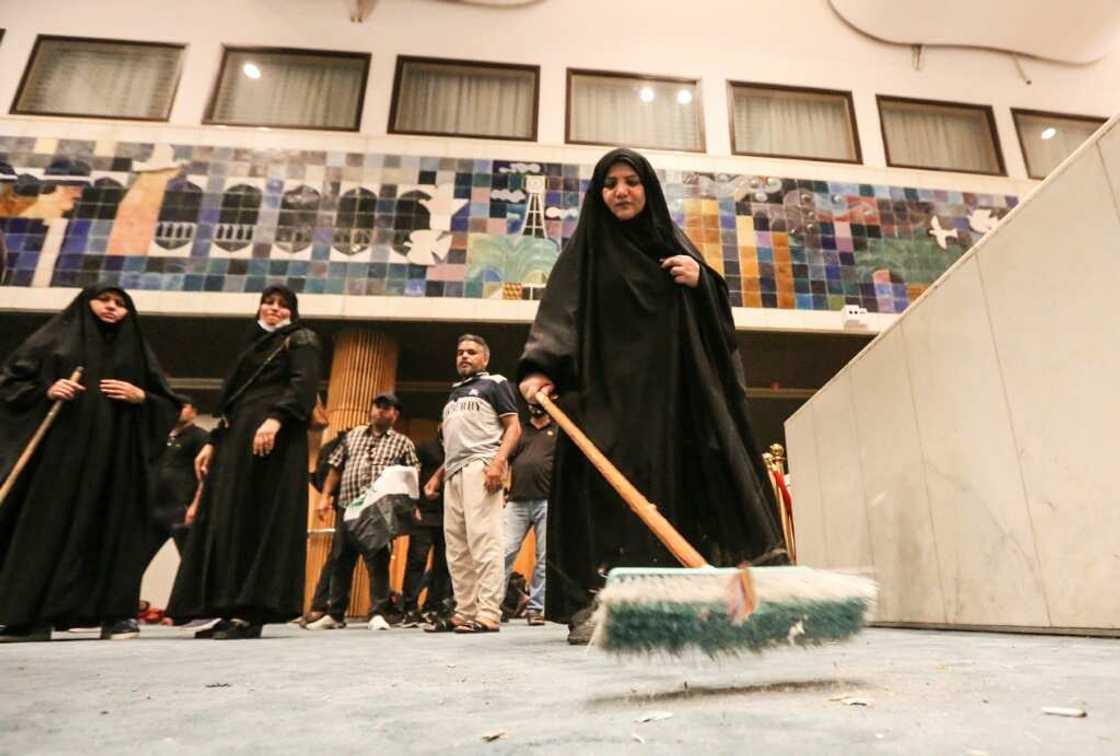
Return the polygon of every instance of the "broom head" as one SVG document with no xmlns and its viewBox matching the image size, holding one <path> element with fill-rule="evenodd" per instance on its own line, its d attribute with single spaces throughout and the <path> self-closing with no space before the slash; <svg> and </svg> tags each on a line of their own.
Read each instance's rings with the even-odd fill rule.
<svg viewBox="0 0 1120 756">
<path fill-rule="evenodd" d="M 710 657 L 762 651 L 772 647 L 790 645 L 806 646 L 847 639 L 859 632 L 870 619 L 878 592 L 874 581 L 864 576 L 800 567 L 719 568 L 705 567 L 696 569 L 644 568 L 616 568 L 609 573 L 606 586 L 599 592 L 592 643 L 613 654 L 632 655 L 667 654 L 675 656 L 698 651 Z"/>
</svg>

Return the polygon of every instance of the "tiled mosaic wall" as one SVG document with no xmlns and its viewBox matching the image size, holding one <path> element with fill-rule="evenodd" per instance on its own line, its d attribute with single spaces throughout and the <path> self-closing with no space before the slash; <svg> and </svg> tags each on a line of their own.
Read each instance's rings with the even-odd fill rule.
<svg viewBox="0 0 1120 756">
<path fill-rule="evenodd" d="M 80 286 L 107 280 L 127 288 L 184 291 L 255 291 L 276 280 L 306 293 L 536 299 L 564 240 L 571 235 L 592 167 L 588 165 L 121 142 L 100 142 L 0 136 L 0 226 L 7 239 L 4 286 Z M 856 303 L 873 312 L 899 312 L 1017 202 L 1016 197 L 778 177 L 664 171 L 660 173 L 675 218 L 729 284 L 735 306 L 828 310 Z"/>
</svg>

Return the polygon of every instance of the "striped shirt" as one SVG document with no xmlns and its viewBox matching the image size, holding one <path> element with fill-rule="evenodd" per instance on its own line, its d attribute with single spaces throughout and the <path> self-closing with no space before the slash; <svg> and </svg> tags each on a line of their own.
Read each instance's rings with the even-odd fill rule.
<svg viewBox="0 0 1120 756">
<path fill-rule="evenodd" d="M 419 468 L 420 464 L 413 442 L 402 434 L 390 429 L 383 434 L 378 434 L 370 425 L 357 426 L 347 433 L 342 443 L 337 446 L 327 460 L 330 466 L 341 470 L 341 479 L 336 504 L 344 508 L 358 497 L 364 494 L 385 468 L 394 465 L 405 465 Z"/>
</svg>

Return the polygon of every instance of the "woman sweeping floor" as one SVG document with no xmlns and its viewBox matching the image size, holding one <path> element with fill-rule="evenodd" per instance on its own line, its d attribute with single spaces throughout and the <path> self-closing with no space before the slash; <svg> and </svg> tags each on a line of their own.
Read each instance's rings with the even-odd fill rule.
<svg viewBox="0 0 1120 756">
<path fill-rule="evenodd" d="M 187 518 L 194 520 L 167 611 L 177 621 L 219 617 L 221 622 L 195 636 L 225 639 L 258 638 L 265 623 L 287 621 L 301 614 L 306 546 L 307 488 L 307 426 L 314 405 L 320 373 L 320 350 L 318 336 L 300 324 L 296 294 L 284 286 L 266 288 L 244 347 L 223 385 L 219 406 L 222 420 L 195 462 L 204 481 L 202 498 Z"/>
<path fill-rule="evenodd" d="M 738 351 L 726 284 L 673 223 L 658 178 L 646 159 L 631 149 L 609 151 L 596 166 L 581 209 L 578 226 L 553 268 L 519 365 L 520 389 L 530 403 L 540 391 L 558 395 L 563 408 L 622 472 L 712 565 L 787 562 L 773 496 L 750 430 L 742 365 Z M 586 643 L 591 636 L 588 609 L 608 570 L 614 567 L 676 566 L 676 561 L 629 509 L 568 438 L 562 436 L 557 443 L 548 516 L 547 618 L 574 626 L 569 642 Z"/>
<path fill-rule="evenodd" d="M 101 625 L 103 638 L 135 638 L 140 586 L 154 526 L 150 517 L 149 471 L 178 415 L 181 401 L 173 394 L 143 336 L 135 306 L 125 291 L 114 287 L 91 287 L 81 292 L 66 309 L 33 334 L 7 360 L 0 375 L 0 480 L 6 477 L 53 401 L 63 402 L 57 418 L 0 510 L 0 641 L 49 640 L 52 628 Z M 85 368 L 79 383 L 68 379 L 78 366 Z"/>
</svg>

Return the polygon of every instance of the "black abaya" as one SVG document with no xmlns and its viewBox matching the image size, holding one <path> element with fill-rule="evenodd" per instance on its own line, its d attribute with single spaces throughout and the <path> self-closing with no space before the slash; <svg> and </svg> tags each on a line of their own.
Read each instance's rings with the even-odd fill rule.
<svg viewBox="0 0 1120 756">
<path fill-rule="evenodd" d="M 301 614 L 304 587 L 308 483 L 307 429 L 320 377 L 320 347 L 317 335 L 295 323 L 268 333 L 257 325 L 224 386 L 220 408 L 229 425 L 212 433 L 214 450 L 196 520 L 192 525 L 167 612 L 177 620 L 218 617 L 243 619 L 256 624 L 288 620 Z M 258 427 L 269 417 L 282 422 L 272 450 L 267 456 L 253 456 L 252 443 Z M 263 364 L 264 368 L 246 391 L 233 396 Z M 278 348 L 275 358 L 264 364 Z"/>
<path fill-rule="evenodd" d="M 656 174 L 644 158 L 631 150 L 613 150 L 596 165 L 575 232 L 554 267 L 518 368 L 519 379 L 537 371 L 553 379 L 562 405 L 603 452 L 710 562 L 717 565 L 786 561 L 773 496 L 750 431 L 742 366 L 738 353 L 726 285 L 673 224 Z M 589 603 L 607 569 L 617 566 L 678 566 L 675 560 L 627 507 L 569 439 L 561 435 L 556 448 L 548 527 L 547 617 L 564 623 Z M 646 197 L 645 210 L 628 223 L 617 220 L 601 198 L 608 168 L 620 161 L 629 164 L 640 176 Z M 660 265 L 661 258 L 687 253 L 700 264 L 700 282 L 695 289 L 676 284 Z"/>
<path fill-rule="evenodd" d="M 115 287 L 90 287 L 77 296 L 66 309 L 38 330 L 7 359 L 0 374 L 0 479 L 4 479 L 52 403 L 46 392 L 57 379 L 69 377 L 75 367 L 82 366 L 84 392 L 64 403 L 54 423 L 0 511 L 0 625 L 17 628 L 32 625 L 94 625 L 135 617 L 153 529 L 149 497 L 151 467 L 177 417 L 181 400 L 173 394 L 144 339 L 132 299 Z M 123 296 L 129 315 L 115 325 L 104 324 L 90 311 L 90 301 L 109 288 Z M 146 399 L 138 405 L 110 398 L 98 388 L 102 379 L 124 380 L 145 391 Z"/>
</svg>

